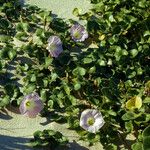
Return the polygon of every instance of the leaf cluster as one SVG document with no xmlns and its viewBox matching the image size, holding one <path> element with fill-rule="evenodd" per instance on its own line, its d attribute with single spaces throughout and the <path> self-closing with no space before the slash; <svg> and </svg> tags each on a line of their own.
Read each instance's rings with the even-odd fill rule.
<svg viewBox="0 0 150 150">
<path fill-rule="evenodd" d="M 52 12 L 40 9 L 34 6 L 27 6 L 22 8 L 15 1 L 0 2 L 0 93 L 0 107 L 4 107 L 11 103 L 16 106 L 20 104 L 23 96 L 35 91 L 39 94 L 45 106 L 44 108 L 45 114 L 52 111 L 58 112 L 66 118 L 70 129 L 75 129 L 84 140 L 87 139 L 92 144 L 100 140 L 106 149 L 118 149 L 122 143 L 128 148 L 130 147 L 124 141 L 128 134 L 133 134 L 137 139 L 137 143 L 142 142 L 141 137 L 142 130 L 150 124 L 150 100 L 149 95 L 150 91 L 149 82 L 150 68 L 149 70 L 150 54 L 150 2 L 143 0 L 138 1 L 132 0 L 125 0 L 121 1 L 117 0 L 92 0 L 93 6 L 92 10 L 84 14 L 80 14 L 77 8 L 72 12 L 80 18 L 78 19 L 87 21 L 87 29 L 90 37 L 82 43 L 73 41 L 70 36 L 69 29 L 75 21 L 70 19 L 66 21 L 60 18 L 54 18 Z M 95 135 L 83 132 L 79 125 L 79 117 L 81 112 L 88 108 L 94 108 L 100 110 L 106 122 L 104 128 Z M 58 35 L 62 40 L 64 52 L 57 58 L 52 58 L 46 49 L 47 45 L 47 39 L 52 35 Z M 125 103 L 131 98 L 138 95 L 142 98 L 142 107 L 131 111 L 125 107 Z M 136 146 L 133 145 L 132 149 L 136 150 Z M 119 142 L 115 139 L 120 139 Z"/>
<path fill-rule="evenodd" d="M 68 141 L 69 140 L 60 133 L 61 132 L 50 130 L 44 130 L 42 131 L 36 131 L 34 134 L 34 139 L 31 140 L 31 145 L 34 147 L 42 147 L 51 149 L 55 150 L 54 149 L 62 148 L 64 149 L 66 145 L 67 147 Z"/>
</svg>

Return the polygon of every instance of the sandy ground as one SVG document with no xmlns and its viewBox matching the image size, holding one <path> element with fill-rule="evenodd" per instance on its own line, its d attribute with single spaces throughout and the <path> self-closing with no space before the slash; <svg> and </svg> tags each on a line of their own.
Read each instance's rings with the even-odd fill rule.
<svg viewBox="0 0 150 150">
<path fill-rule="evenodd" d="M 48 10 L 53 11 L 51 12 L 59 17 L 67 19 L 73 19 L 78 20 L 78 18 L 73 15 L 72 12 L 74 8 L 77 8 L 81 10 L 81 13 L 84 13 L 88 11 L 92 6 L 90 3 L 90 0 L 26 0 L 26 3 L 29 4 L 37 5 L 38 7 L 45 8 Z"/>
<path fill-rule="evenodd" d="M 88 148 L 88 143 L 81 141 L 79 141 L 79 137 L 77 133 L 75 131 L 67 129 L 67 124 L 60 124 L 53 122 L 51 122 L 50 118 L 52 117 L 50 116 L 47 118 L 42 117 L 38 116 L 35 118 L 30 118 L 20 115 L 18 111 L 12 111 L 14 112 L 5 109 L 0 111 L 0 150 L 32 150 L 29 143 L 30 139 L 33 138 L 33 133 L 38 130 L 50 129 L 61 132 L 61 133 L 69 138 L 70 144 L 70 150 L 102 150 L 102 146 L 99 143 L 92 147 Z M 14 110 L 12 107 L 11 110 Z"/>
</svg>

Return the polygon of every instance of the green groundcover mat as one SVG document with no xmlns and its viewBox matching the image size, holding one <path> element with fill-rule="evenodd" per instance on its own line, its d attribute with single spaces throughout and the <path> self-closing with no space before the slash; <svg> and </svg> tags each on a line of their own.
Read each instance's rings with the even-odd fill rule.
<svg viewBox="0 0 150 150">
<path fill-rule="evenodd" d="M 0 149 L 4 150 L 29 149 L 36 149 L 77 150 L 103 150 L 150 150 L 150 66 L 150 1 L 142 0 L 81 0 L 32 0 L 21 3 L 16 0 L 1 0 L 0 3 Z"/>
</svg>

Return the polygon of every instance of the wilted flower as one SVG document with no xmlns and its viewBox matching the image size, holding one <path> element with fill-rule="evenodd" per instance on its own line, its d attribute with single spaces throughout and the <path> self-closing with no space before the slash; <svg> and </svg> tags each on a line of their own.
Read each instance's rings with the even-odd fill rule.
<svg viewBox="0 0 150 150">
<path fill-rule="evenodd" d="M 71 36 L 74 41 L 76 42 L 80 41 L 78 42 L 81 42 L 88 38 L 88 34 L 84 27 L 82 25 L 78 24 L 75 24 L 71 27 L 70 32 Z"/>
<path fill-rule="evenodd" d="M 92 133 L 95 133 L 103 126 L 105 122 L 103 118 L 101 113 L 97 110 L 93 109 L 86 109 L 88 110 L 84 110 L 81 115 L 80 120 L 80 126 L 84 129 Z"/>
<path fill-rule="evenodd" d="M 148 82 L 147 81 L 145 85 L 144 94 L 149 97 L 150 97 L 150 81 L 149 81 Z"/>
<path fill-rule="evenodd" d="M 135 96 L 133 97 L 126 102 L 126 108 L 130 110 L 137 109 L 135 108 L 140 109 L 142 105 L 142 100 L 139 96 Z"/>
<path fill-rule="evenodd" d="M 40 99 L 39 95 L 36 93 L 32 93 L 24 97 L 23 101 L 21 103 L 19 108 L 22 115 L 28 116 L 28 117 L 32 118 L 36 117 L 36 116 L 43 108 L 44 107 L 42 101 Z"/>
<path fill-rule="evenodd" d="M 50 53 L 51 56 L 54 57 L 58 57 L 61 52 L 63 51 L 62 44 L 62 43 L 59 37 L 57 36 L 50 36 L 48 40 L 48 47 L 47 48 Z"/>
</svg>

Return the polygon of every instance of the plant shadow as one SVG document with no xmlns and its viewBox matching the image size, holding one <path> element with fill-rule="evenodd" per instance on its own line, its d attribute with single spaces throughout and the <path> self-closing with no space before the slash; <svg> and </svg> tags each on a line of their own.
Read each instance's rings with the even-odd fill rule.
<svg viewBox="0 0 150 150">
<path fill-rule="evenodd" d="M 64 116 L 65 115 L 62 115 L 59 113 L 55 111 L 56 112 L 53 111 L 51 112 L 44 112 L 42 115 L 42 117 L 46 118 L 46 121 L 41 123 L 39 123 L 43 126 L 50 124 L 52 122 L 56 122 L 60 124 L 62 124 L 66 123 L 67 120 L 66 119 Z M 59 111 L 62 113 L 63 113 L 63 111 Z"/>
<path fill-rule="evenodd" d="M 0 135 L 0 149 L 3 150 L 13 150 L 20 149 L 24 150 L 22 149 L 26 150 L 30 150 L 34 148 L 29 147 L 31 146 L 25 145 L 29 142 L 30 138 L 17 137 L 13 137 L 4 135 Z"/>
<path fill-rule="evenodd" d="M 136 141 L 135 137 L 133 135 L 129 137 L 128 138 L 128 134 L 123 133 L 119 132 L 113 132 L 109 134 L 109 140 L 108 141 L 106 137 L 104 137 L 100 139 L 100 143 L 103 145 L 104 149 L 111 149 L 112 145 L 109 143 L 113 143 L 116 147 L 117 145 L 117 149 L 120 150 L 123 148 L 126 149 L 131 150 L 132 143 L 133 145 Z M 108 136 L 108 134 L 106 135 L 104 136 Z"/>
<path fill-rule="evenodd" d="M 29 140 L 30 142 L 31 138 L 21 137 L 13 137 L 4 135 L 0 135 L 0 149 L 3 150 L 14 150 L 18 149 L 27 150 L 51 150 L 48 148 L 34 148 L 29 145 Z M 80 145 L 74 141 L 69 143 L 69 147 L 64 148 L 64 150 L 89 150 L 89 149 L 85 147 Z M 54 150 L 62 150 L 62 148 L 57 148 Z"/>
<path fill-rule="evenodd" d="M 13 119 L 12 118 L 5 109 L 1 109 L 0 112 L 0 119 L 7 120 Z"/>
<path fill-rule="evenodd" d="M 78 143 L 74 141 L 69 143 L 70 145 L 69 149 L 72 150 L 89 150 L 89 149 L 85 147 L 78 144 Z"/>
</svg>

